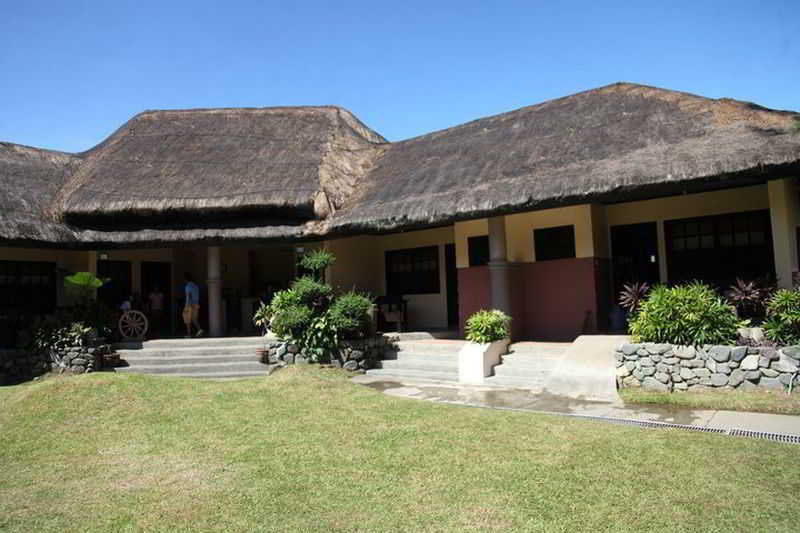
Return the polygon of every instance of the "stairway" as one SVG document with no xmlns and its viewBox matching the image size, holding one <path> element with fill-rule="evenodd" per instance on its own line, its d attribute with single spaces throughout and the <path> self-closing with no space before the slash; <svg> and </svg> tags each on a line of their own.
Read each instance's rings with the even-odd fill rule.
<svg viewBox="0 0 800 533">
<path fill-rule="evenodd" d="M 544 343 L 522 342 L 510 345 L 509 354 L 502 356 L 502 363 L 495 366 L 493 375 L 486 378 L 484 384 L 488 386 L 504 388 L 516 388 L 536 390 L 541 390 L 544 382 L 563 356 L 571 343 Z"/>
<path fill-rule="evenodd" d="M 267 366 L 259 361 L 256 350 L 265 346 L 265 337 L 240 337 L 238 338 L 214 338 L 164 339 L 140 342 L 124 342 L 115 345 L 116 351 L 129 366 L 116 367 L 116 372 L 214 379 L 227 379 L 262 376 L 266 375 Z"/>
<path fill-rule="evenodd" d="M 458 383 L 458 352 L 467 341 L 436 339 L 402 340 L 397 343 L 398 351 L 395 359 L 388 359 L 379 362 L 379 368 L 366 371 L 368 376 L 379 377 L 388 381 L 413 382 Z M 541 390 L 544 382 L 569 347 L 571 343 L 544 343 L 523 342 L 510 345 L 510 353 L 502 357 L 502 363 L 494 367 L 493 375 L 484 379 L 484 386 L 490 387 Z"/>
<path fill-rule="evenodd" d="M 378 363 L 379 368 L 368 370 L 367 375 L 374 377 L 379 377 L 388 381 L 412 381 L 458 383 L 458 352 L 466 341 L 457 340 L 424 338 L 420 340 L 401 340 L 396 343 L 398 349 L 396 354 L 396 358 L 383 360 Z"/>
</svg>

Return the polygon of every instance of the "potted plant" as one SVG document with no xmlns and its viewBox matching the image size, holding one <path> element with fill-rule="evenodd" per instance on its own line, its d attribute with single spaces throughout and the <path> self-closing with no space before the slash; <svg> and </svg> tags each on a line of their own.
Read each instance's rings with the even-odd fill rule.
<svg viewBox="0 0 800 533">
<path fill-rule="evenodd" d="M 459 351 L 459 382 L 470 384 L 480 384 L 484 383 L 484 378 L 491 375 L 493 367 L 501 362 L 501 356 L 507 352 L 510 341 L 510 328 L 511 318 L 501 311 L 495 309 L 477 311 L 466 322 L 466 338 L 469 342 Z"/>
</svg>

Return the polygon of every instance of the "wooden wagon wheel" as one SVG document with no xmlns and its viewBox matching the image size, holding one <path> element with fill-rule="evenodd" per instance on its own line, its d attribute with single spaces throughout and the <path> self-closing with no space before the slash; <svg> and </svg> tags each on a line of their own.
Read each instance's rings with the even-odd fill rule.
<svg viewBox="0 0 800 533">
<path fill-rule="evenodd" d="M 120 318 L 118 324 L 118 329 L 122 337 L 126 339 L 143 339 L 147 333 L 149 324 L 147 317 L 142 312 L 135 310 L 130 310 L 124 312 Z"/>
</svg>

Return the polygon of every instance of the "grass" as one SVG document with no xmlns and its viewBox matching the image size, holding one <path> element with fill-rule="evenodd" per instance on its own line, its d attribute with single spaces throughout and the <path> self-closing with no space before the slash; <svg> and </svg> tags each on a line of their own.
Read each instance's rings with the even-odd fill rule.
<svg viewBox="0 0 800 533">
<path fill-rule="evenodd" d="M 779 391 L 746 391 L 728 390 L 692 391 L 670 393 L 649 391 L 640 389 L 627 388 L 620 390 L 620 395 L 626 404 L 645 404 L 696 409 L 704 409 L 759 412 L 766 413 L 796 415 L 800 415 L 800 393 L 787 394 Z"/>
<path fill-rule="evenodd" d="M 0 530 L 15 531 L 473 531 L 797 531 L 796 513 L 777 503 L 800 491 L 797 446 L 713 435 L 617 426 L 562 417 L 452 406 L 390 397 L 349 382 L 344 373 L 331 369 L 292 367 L 267 379 L 215 382 L 100 373 L 0 388 Z"/>
</svg>

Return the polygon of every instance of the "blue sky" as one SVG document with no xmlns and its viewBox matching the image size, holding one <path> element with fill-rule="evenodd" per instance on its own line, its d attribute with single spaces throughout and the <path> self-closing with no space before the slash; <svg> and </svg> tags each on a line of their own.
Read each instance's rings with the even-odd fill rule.
<svg viewBox="0 0 800 533">
<path fill-rule="evenodd" d="M 478 118 L 618 81 L 632 81 L 716 97 L 727 96 L 776 108 L 800 110 L 800 0 L 721 1 L 717 2 L 507 1 L 301 2 L 101 1 L 0 2 L 0 140 L 69 151 L 82 151 L 98 143 L 135 114 L 146 109 L 175 108 L 337 104 L 347 108 L 390 140 L 404 139 Z"/>
</svg>

